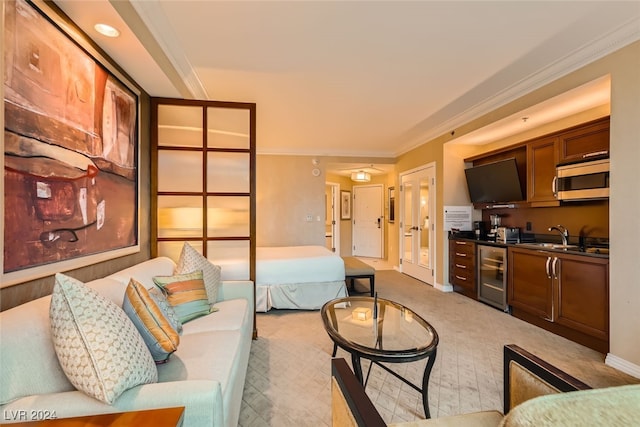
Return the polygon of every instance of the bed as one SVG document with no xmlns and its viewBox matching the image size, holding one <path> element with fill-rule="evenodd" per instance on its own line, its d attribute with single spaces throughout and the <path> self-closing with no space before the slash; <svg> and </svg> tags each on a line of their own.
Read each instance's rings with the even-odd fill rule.
<svg viewBox="0 0 640 427">
<path fill-rule="evenodd" d="M 296 309 L 313 310 L 320 309 L 324 303 L 332 299 L 347 296 L 344 262 L 341 257 L 322 246 L 290 246 L 286 247 L 256 247 L 256 312 L 266 312 L 272 308 L 281 309 Z"/>
</svg>

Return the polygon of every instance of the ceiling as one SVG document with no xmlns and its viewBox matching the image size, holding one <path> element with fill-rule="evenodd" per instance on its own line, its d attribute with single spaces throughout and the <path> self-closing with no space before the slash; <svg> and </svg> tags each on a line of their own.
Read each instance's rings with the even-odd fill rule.
<svg viewBox="0 0 640 427">
<path fill-rule="evenodd" d="M 54 1 L 150 95 L 250 102 L 257 103 L 257 153 L 393 158 L 425 142 L 460 126 L 640 38 L 640 1 L 509 1 L 280 1 L 58 0 Z M 589 107 L 588 102 L 575 102 L 575 95 L 570 94 L 555 100 L 556 113 L 548 121 Z M 98 22 L 111 24 L 123 33 L 118 39 L 107 39 L 92 28 Z M 583 96 L 601 91 L 594 102 L 608 102 L 609 87 L 596 84 L 578 91 Z M 488 130 L 503 135 L 512 131 L 498 123 Z M 490 142 L 484 137 L 472 143 Z"/>
</svg>

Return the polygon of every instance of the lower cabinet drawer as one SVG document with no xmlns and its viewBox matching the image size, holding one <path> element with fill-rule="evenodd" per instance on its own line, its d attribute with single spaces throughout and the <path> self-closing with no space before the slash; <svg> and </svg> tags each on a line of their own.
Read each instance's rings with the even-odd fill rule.
<svg viewBox="0 0 640 427">
<path fill-rule="evenodd" d="M 468 283 L 472 283 L 475 279 L 475 274 L 474 270 L 472 266 L 468 267 L 460 264 L 454 264 L 452 271 L 452 279 L 457 282 Z"/>
</svg>

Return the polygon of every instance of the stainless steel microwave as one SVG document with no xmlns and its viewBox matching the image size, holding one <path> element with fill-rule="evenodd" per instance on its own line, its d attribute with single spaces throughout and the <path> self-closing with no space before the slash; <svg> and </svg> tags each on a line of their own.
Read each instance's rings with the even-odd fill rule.
<svg viewBox="0 0 640 427">
<path fill-rule="evenodd" d="M 609 158 L 605 159 L 595 160 L 585 162 L 558 166 L 556 170 L 557 174 L 556 191 L 559 200 L 578 200 L 603 199 L 609 197 Z"/>
</svg>

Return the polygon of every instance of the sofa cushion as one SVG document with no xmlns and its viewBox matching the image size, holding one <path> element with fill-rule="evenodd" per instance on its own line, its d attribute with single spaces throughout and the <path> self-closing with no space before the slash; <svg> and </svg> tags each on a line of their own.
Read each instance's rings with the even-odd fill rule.
<svg viewBox="0 0 640 427">
<path fill-rule="evenodd" d="M 247 318 L 247 312 L 250 308 L 246 299 L 232 299 L 234 300 L 222 301 L 213 306 L 219 311 L 209 316 L 204 316 L 194 320 L 184 325 L 184 335 L 210 331 L 227 330 L 238 330 L 246 326 Z"/>
<path fill-rule="evenodd" d="M 176 268 L 176 274 L 182 274 L 189 273 L 200 270 L 203 272 L 203 278 L 208 298 L 210 305 L 218 301 L 218 291 L 221 280 L 221 267 L 213 264 L 206 258 L 196 250 L 187 242 L 185 242 L 182 249 Z"/>
<path fill-rule="evenodd" d="M 174 308 L 181 323 L 185 323 L 189 321 L 208 314 L 211 312 L 203 279 L 203 272 L 200 270 L 186 274 L 178 274 L 171 276 L 157 276 L 152 279 L 166 294 L 169 302 Z"/>
<path fill-rule="evenodd" d="M 55 277 L 55 286 L 52 294 L 49 314 L 53 344 L 61 366 L 69 380 L 77 389 L 97 399 L 109 404 L 113 403 L 124 391 L 140 384 L 157 382 L 157 370 L 151 355 L 137 329 L 121 308 L 81 282 L 58 272 Z"/>
<path fill-rule="evenodd" d="M 640 419 L 640 384 L 613 387 L 553 394 L 538 397 L 524 402 L 513 408 L 502 421 L 501 426 L 508 427 L 522 427 L 533 426 L 540 427 L 563 426 L 627 426 L 636 425 Z"/>
<path fill-rule="evenodd" d="M 49 309 L 51 296 L 46 296 L 7 310 L 0 313 L 0 354 L 0 404 L 5 404 L 25 396 L 62 392 L 75 390 L 67 378 L 58 361 L 51 338 L 51 331 L 49 319 Z M 29 375 L 25 375 L 25 367 L 29 368 Z"/>
<path fill-rule="evenodd" d="M 145 287 L 132 278 L 126 290 L 122 308 L 139 331 L 153 358 L 156 363 L 161 363 L 166 362 L 171 354 L 177 349 L 180 339 L 177 330 L 173 327 L 168 318 Z"/>
<path fill-rule="evenodd" d="M 157 366 L 159 381 L 164 382 L 192 380 L 212 380 L 220 382 L 223 393 L 228 383 L 232 380 L 233 367 L 241 349 L 242 334 L 238 331 L 211 331 L 185 335 L 181 337 L 181 343 L 178 349 L 174 354 L 170 363 Z"/>
</svg>

